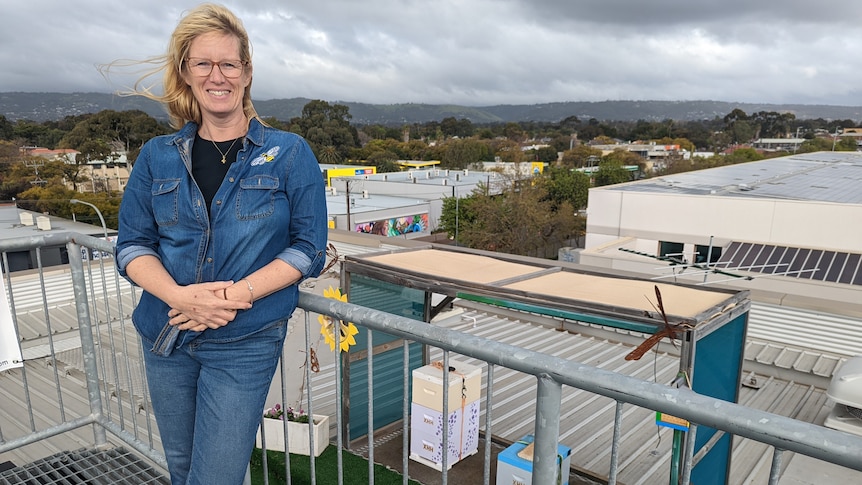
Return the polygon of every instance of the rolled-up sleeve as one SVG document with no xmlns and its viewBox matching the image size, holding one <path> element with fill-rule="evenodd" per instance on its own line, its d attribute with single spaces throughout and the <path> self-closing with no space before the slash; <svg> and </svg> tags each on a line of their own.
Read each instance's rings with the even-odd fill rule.
<svg viewBox="0 0 862 485">
<path fill-rule="evenodd" d="M 286 189 L 291 208 L 289 239 L 289 245 L 276 256 L 298 270 L 302 275 L 301 280 L 319 275 L 325 263 L 325 253 L 328 231 L 325 186 L 317 160 L 306 142 L 301 140 L 297 149 L 295 158 L 289 166 L 291 172 Z"/>
<path fill-rule="evenodd" d="M 135 165 L 130 175 L 129 181 L 125 189 L 119 212 L 119 218 L 118 239 L 116 249 L 117 268 L 120 275 L 128 279 L 126 271 L 128 264 L 136 258 L 145 255 L 152 255 L 158 257 L 158 232 L 153 216 L 151 200 L 152 195 L 151 184 L 151 177 L 149 171 L 149 146 L 145 145 L 142 149 Z"/>
</svg>

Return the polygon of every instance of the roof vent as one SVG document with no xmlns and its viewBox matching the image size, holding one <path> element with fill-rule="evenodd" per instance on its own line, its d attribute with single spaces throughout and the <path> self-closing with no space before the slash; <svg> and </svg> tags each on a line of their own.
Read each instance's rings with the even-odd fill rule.
<svg viewBox="0 0 862 485">
<path fill-rule="evenodd" d="M 844 362 L 840 368 L 834 373 L 826 394 L 836 403 L 830 414 L 825 420 L 824 426 L 854 434 L 862 435 L 862 388 L 858 387 L 859 380 L 862 376 L 862 356 L 856 356 Z"/>
<path fill-rule="evenodd" d="M 753 187 L 749 186 L 750 185 L 744 183 L 740 183 L 739 185 L 738 183 L 738 189 L 741 191 L 749 191 L 753 190 Z"/>
<path fill-rule="evenodd" d="M 33 216 L 31 213 L 27 212 L 20 212 L 19 215 L 20 222 L 21 224 L 26 226 L 30 226 L 34 225 L 34 221 Z"/>
<path fill-rule="evenodd" d="M 47 231 L 51 230 L 51 223 L 49 217 L 43 215 L 36 217 L 36 224 L 38 229 L 42 230 Z"/>
</svg>

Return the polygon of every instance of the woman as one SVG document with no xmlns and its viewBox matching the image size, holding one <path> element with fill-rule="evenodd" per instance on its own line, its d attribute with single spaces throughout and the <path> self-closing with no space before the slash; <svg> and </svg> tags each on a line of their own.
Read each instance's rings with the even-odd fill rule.
<svg viewBox="0 0 862 485">
<path fill-rule="evenodd" d="M 239 18 L 222 6 L 204 4 L 189 12 L 179 23 L 171 38 L 167 55 L 160 59 L 164 75 L 164 95 L 156 96 L 146 89 L 135 92 L 164 102 L 178 133 L 154 138 L 144 145 L 137 159 L 121 203 L 117 260 L 119 272 L 144 290 L 132 318 L 142 339 L 150 394 L 173 484 L 242 484 L 273 375 L 280 355 L 289 318 L 297 305 L 299 281 L 318 275 L 324 265 L 327 228 L 323 178 L 313 153 L 301 137 L 266 126 L 257 116 L 251 101 L 252 66 L 248 36 Z"/>
</svg>

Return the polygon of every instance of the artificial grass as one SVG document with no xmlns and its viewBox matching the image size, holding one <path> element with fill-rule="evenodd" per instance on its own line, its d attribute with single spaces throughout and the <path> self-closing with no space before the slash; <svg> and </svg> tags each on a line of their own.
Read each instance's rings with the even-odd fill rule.
<svg viewBox="0 0 862 485">
<path fill-rule="evenodd" d="M 369 483 L 368 476 L 368 461 L 363 457 L 354 454 L 346 450 L 342 450 L 343 485 L 365 485 Z M 315 461 L 316 485 L 338 485 L 337 446 L 329 445 Z M 303 455 L 290 454 L 290 473 L 291 485 L 306 485 L 311 483 L 310 466 L 310 457 Z M 285 453 L 276 451 L 267 451 L 267 467 L 270 485 L 279 485 L 288 483 L 285 474 Z M 374 484 L 379 485 L 400 485 L 404 482 L 402 475 L 377 463 L 374 467 Z M 251 478 L 252 485 L 264 485 L 262 454 L 261 449 L 255 449 L 252 454 L 251 461 Z M 412 485 L 422 485 L 412 479 L 407 482 Z"/>
</svg>

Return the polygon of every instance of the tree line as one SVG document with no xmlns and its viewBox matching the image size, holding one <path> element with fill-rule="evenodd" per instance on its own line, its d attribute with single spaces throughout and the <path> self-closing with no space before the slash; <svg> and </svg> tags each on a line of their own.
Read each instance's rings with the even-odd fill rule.
<svg viewBox="0 0 862 485">
<path fill-rule="evenodd" d="M 792 113 L 762 112 L 747 114 L 737 108 L 722 118 L 697 121 L 619 121 L 581 120 L 575 115 L 556 122 L 519 122 L 475 124 L 466 119 L 445 118 L 439 121 L 392 126 L 378 124 L 352 125 L 348 106 L 315 100 L 305 104 L 301 115 L 289 120 L 265 119 L 271 125 L 301 134 L 307 139 L 321 163 L 348 163 L 379 164 L 381 169 L 392 168 L 388 163 L 398 159 L 439 160 L 442 168 L 464 168 L 473 163 L 499 158 L 511 162 L 514 149 L 528 141 L 542 145 L 526 154 L 531 161 L 556 162 L 557 155 L 594 141 L 609 143 L 618 140 L 677 144 L 690 151 L 721 152 L 733 146 L 748 143 L 757 138 L 782 138 L 798 136 L 814 141 L 818 131 L 831 133 L 844 128 L 857 126 L 854 120 L 797 119 Z M 153 136 L 171 132 L 169 126 L 139 110 L 123 111 L 104 110 L 98 113 L 68 116 L 59 121 L 34 122 L 26 120 L 11 122 L 0 114 L 0 141 L 4 141 L 4 153 L 15 155 L 20 147 L 67 148 L 77 150 L 83 160 L 110 160 L 123 151 L 132 164 L 144 142 Z M 574 152 L 563 159 L 578 165 L 590 156 Z"/>
</svg>

